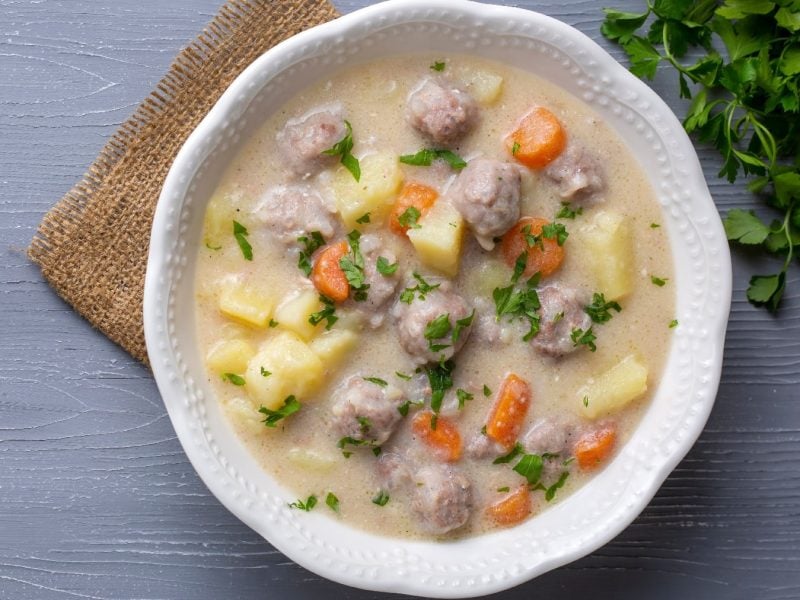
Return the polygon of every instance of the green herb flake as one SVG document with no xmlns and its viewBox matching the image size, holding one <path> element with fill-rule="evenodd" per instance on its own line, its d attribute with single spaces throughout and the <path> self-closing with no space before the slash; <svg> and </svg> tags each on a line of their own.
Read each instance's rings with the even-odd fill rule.
<svg viewBox="0 0 800 600">
<path fill-rule="evenodd" d="M 578 328 L 573 329 L 570 335 L 571 340 L 576 348 L 581 345 L 584 345 L 588 347 L 590 351 L 595 352 L 597 348 L 595 343 L 596 337 L 593 332 L 593 328 L 591 326 L 589 329 L 585 330 Z"/>
<path fill-rule="evenodd" d="M 449 344 L 435 344 L 434 341 L 442 338 L 449 334 L 451 330 L 451 324 L 449 318 L 449 314 L 443 314 L 428 322 L 424 330 L 424 338 L 428 340 L 429 348 L 432 352 L 438 352 L 449 347 Z"/>
<path fill-rule="evenodd" d="M 376 263 L 376 268 L 379 273 L 384 276 L 388 277 L 396 273 L 399 263 L 397 262 L 390 264 L 388 259 L 382 256 L 379 256 Z"/>
<path fill-rule="evenodd" d="M 396 371 L 395 374 L 398 378 L 408 381 L 412 379 L 412 376 L 398 371 Z"/>
<path fill-rule="evenodd" d="M 351 124 L 345 119 L 346 132 L 344 137 L 331 148 L 322 152 L 322 154 L 341 157 L 340 163 L 349 171 L 356 181 L 360 181 L 361 172 L 359 160 L 353 156 L 351 152 L 354 144 Z"/>
<path fill-rule="evenodd" d="M 409 304 L 415 299 L 415 294 L 421 300 L 425 300 L 427 294 L 440 287 L 439 283 L 431 285 L 418 273 L 415 271 L 412 275 L 417 282 L 416 286 L 404 289 L 400 296 L 400 301 Z"/>
<path fill-rule="evenodd" d="M 497 488 L 497 492 L 502 493 L 511 491 L 509 486 L 502 486 L 504 487 L 499 487 Z"/>
<path fill-rule="evenodd" d="M 315 326 L 324 320 L 326 321 L 325 329 L 329 331 L 338 320 L 338 317 L 335 313 L 335 304 L 333 300 L 323 295 L 319 295 L 319 300 L 323 303 L 324 308 L 309 315 L 308 322 Z"/>
<path fill-rule="evenodd" d="M 341 450 L 344 457 L 348 458 L 352 455 L 351 451 L 346 450 L 347 446 L 371 448 L 377 457 L 380 452 L 380 448 L 376 446 L 374 440 L 357 439 L 350 436 L 347 436 L 342 438 L 338 441 L 336 446 Z"/>
<path fill-rule="evenodd" d="M 651 282 L 655 285 L 659 287 L 662 287 L 667 283 L 668 279 L 664 278 L 660 278 L 655 276 L 651 276 Z"/>
<path fill-rule="evenodd" d="M 564 225 L 560 223 L 548 223 L 542 227 L 542 231 L 541 235 L 545 238 L 551 239 L 555 239 L 558 245 L 559 246 L 563 246 L 569 235 Z"/>
<path fill-rule="evenodd" d="M 398 218 L 399 223 L 403 228 L 418 229 L 421 227 L 417 222 L 421 215 L 420 210 L 413 206 L 409 206 Z"/>
<path fill-rule="evenodd" d="M 545 493 L 545 499 L 548 503 L 553 500 L 556 494 L 557 490 L 562 488 L 566 481 L 570 473 L 564 470 L 556 482 L 546 488 Z"/>
<path fill-rule="evenodd" d="M 436 61 L 431 65 L 430 64 L 430 69 L 437 72 L 441 72 L 445 70 L 446 66 L 446 62 Z"/>
<path fill-rule="evenodd" d="M 517 442 L 512 449 L 507 454 L 502 456 L 495 459 L 492 464 L 505 464 L 510 462 L 518 456 L 524 453 L 524 449 L 522 445 Z"/>
<path fill-rule="evenodd" d="M 361 233 L 357 230 L 353 230 L 347 236 L 350 251 L 339 260 L 339 264 L 346 277 L 350 285 L 354 300 L 359 301 L 365 301 L 367 298 L 367 291 L 370 285 L 365 282 L 364 258 L 360 250 L 360 241 Z"/>
<path fill-rule="evenodd" d="M 262 376 L 263 377 L 268 377 L 272 375 L 272 373 L 264 368 L 262 365 L 260 368 L 260 373 Z"/>
<path fill-rule="evenodd" d="M 534 486 L 539 482 L 543 467 L 543 460 L 541 456 L 533 454 L 525 454 L 513 468 L 514 471 L 526 478 L 529 485 Z"/>
<path fill-rule="evenodd" d="M 387 381 L 377 377 L 364 377 L 363 379 L 368 382 L 372 383 L 379 386 L 380 387 L 387 387 L 388 385 Z"/>
<path fill-rule="evenodd" d="M 237 386 L 244 386 L 246 382 L 242 376 L 232 373 L 224 373 L 222 376 L 222 380 L 230 383 Z"/>
<path fill-rule="evenodd" d="M 458 155 L 451 151 L 446 149 L 423 149 L 414 154 L 402 155 L 398 158 L 401 163 L 416 166 L 430 166 L 434 160 L 444 160 L 453 170 L 461 170 L 467 166 L 467 162 Z"/>
<path fill-rule="evenodd" d="M 515 141 L 512 146 L 511 152 L 513 156 L 517 156 L 516 155 L 520 148 L 520 146 L 519 142 Z"/>
<path fill-rule="evenodd" d="M 458 402 L 458 409 L 460 410 L 464 408 L 467 401 L 473 400 L 474 396 L 473 394 L 466 391 L 460 388 L 456 389 L 456 394 Z"/>
<path fill-rule="evenodd" d="M 338 497 L 332 492 L 328 492 L 325 502 L 328 507 L 333 511 L 337 513 L 340 511 L 340 505 Z"/>
<path fill-rule="evenodd" d="M 584 308 L 585 311 L 590 317 L 593 322 L 599 324 L 608 322 L 613 316 L 610 310 L 615 310 L 618 314 L 622 309 L 619 303 L 615 301 L 606 301 L 603 293 L 594 293 L 592 303 Z"/>
<path fill-rule="evenodd" d="M 654 222 L 650 224 L 650 228 L 653 229 L 655 229 L 660 228 L 660 224 Z"/>
<path fill-rule="evenodd" d="M 377 494 L 371 499 L 372 503 L 378 506 L 383 507 L 389 502 L 390 498 L 389 494 L 383 490 L 379 490 Z"/>
<path fill-rule="evenodd" d="M 259 412 L 265 415 L 265 419 L 262 422 L 268 427 L 275 428 L 278 422 L 299 411 L 301 407 L 301 405 L 294 395 L 290 395 L 285 399 L 282 407 L 277 410 L 271 410 L 262 405 L 259 409 Z"/>
<path fill-rule="evenodd" d="M 589 399 L 588 395 L 585 395 L 583 398 L 582 402 L 584 407 L 588 407 L 589 405 Z"/>
<path fill-rule="evenodd" d="M 270 319 L 269 324 L 268 323 L 269 328 L 274 328 L 278 326 L 279 324 L 276 320 L 272 319 Z"/>
<path fill-rule="evenodd" d="M 371 221 L 370 213 L 368 212 L 357 219 L 356 218 L 356 223 L 361 224 L 369 224 Z"/>
<path fill-rule="evenodd" d="M 310 276 L 313 266 L 311 260 L 313 253 L 325 244 L 325 239 L 319 231 L 313 231 L 307 236 L 301 236 L 296 239 L 303 247 L 298 256 L 298 267 L 306 276 Z"/>
<path fill-rule="evenodd" d="M 439 363 L 432 367 L 427 368 L 426 372 L 432 392 L 431 394 L 430 405 L 435 417 L 439 413 L 444 396 L 446 391 L 452 388 L 453 384 L 452 372 L 455 368 L 455 363 L 451 360 L 447 360 Z M 432 422 L 432 429 L 435 429 L 435 423 Z"/>
<path fill-rule="evenodd" d="M 670 321 L 669 326 L 670 329 L 676 328 L 679 324 L 679 321 L 676 319 L 674 319 Z"/>
<path fill-rule="evenodd" d="M 580 206 L 573 210 L 569 202 L 562 202 L 561 207 L 555 218 L 558 219 L 574 219 L 583 213 L 583 207 Z"/>
<path fill-rule="evenodd" d="M 245 260 L 252 261 L 253 255 L 252 247 L 247 238 L 249 234 L 248 230 L 243 225 L 237 221 L 233 220 L 233 234 L 239 246 Z"/>
<path fill-rule="evenodd" d="M 311 511 L 316 505 L 318 501 L 316 495 L 310 495 L 305 501 L 305 502 L 299 499 L 294 502 L 288 504 L 288 507 L 301 510 L 307 512 Z"/>
<path fill-rule="evenodd" d="M 492 395 L 492 392 L 490 388 L 485 384 L 483 386 L 483 392 L 484 396 L 488 398 L 489 397 Z"/>
</svg>

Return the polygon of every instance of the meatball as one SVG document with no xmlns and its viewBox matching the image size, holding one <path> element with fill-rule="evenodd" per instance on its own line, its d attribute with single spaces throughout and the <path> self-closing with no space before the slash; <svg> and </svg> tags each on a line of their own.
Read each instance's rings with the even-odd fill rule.
<svg viewBox="0 0 800 600">
<path fill-rule="evenodd" d="M 272 188 L 267 192 L 254 212 L 277 239 L 288 245 L 295 243 L 298 237 L 306 235 L 317 230 L 328 240 L 336 233 L 338 223 L 334 208 L 309 186 L 299 185 L 282 186 Z"/>
<path fill-rule="evenodd" d="M 351 376 L 333 393 L 333 406 L 331 410 L 333 418 L 333 426 L 342 437 L 350 437 L 356 440 L 367 441 L 380 446 L 389 439 L 401 418 L 398 407 L 405 399 L 404 393 L 393 385 L 383 386 L 370 382 L 359 376 Z"/>
<path fill-rule="evenodd" d="M 451 291 L 445 281 L 439 288 L 427 293 L 424 299 L 416 298 L 409 304 L 399 301 L 395 305 L 393 312 L 395 317 L 400 344 L 416 364 L 423 364 L 451 358 L 465 343 L 471 331 L 474 312 L 463 297 Z M 442 336 L 435 339 L 429 339 L 425 337 L 427 327 L 444 315 L 450 325 Z M 460 331 L 454 341 L 456 328 Z M 457 325 L 458 320 L 462 320 L 462 325 Z M 468 320 L 470 324 L 463 324 Z"/>
<path fill-rule="evenodd" d="M 409 124 L 420 133 L 440 145 L 452 145 L 469 132 L 477 121 L 478 111 L 474 100 L 466 93 L 445 82 L 427 78 L 408 96 L 406 117 Z"/>
<path fill-rule="evenodd" d="M 416 485 L 411 502 L 411 509 L 419 517 L 422 528 L 432 534 L 439 535 L 463 526 L 469 518 L 471 506 L 471 489 L 469 480 L 459 471 L 453 467 L 442 465 L 431 465 L 420 468 L 415 474 L 413 480 Z"/>
<path fill-rule="evenodd" d="M 493 238 L 501 236 L 517 222 L 520 216 L 521 178 L 520 170 L 516 165 L 498 160 L 482 158 L 470 161 L 468 165 L 459 175 L 449 193 L 454 206 L 461 214 L 469 225 L 482 247 L 487 250 L 493 250 L 495 243 Z"/>
<path fill-rule="evenodd" d="M 574 330 L 579 328 L 585 331 L 591 326 L 591 320 L 586 312 L 576 290 L 564 286 L 552 285 L 537 290 L 541 306 L 540 313 L 540 328 L 538 334 L 533 338 L 532 345 L 538 350 L 545 354 L 552 356 L 560 356 L 575 350 L 576 346 L 570 337 Z"/>
<path fill-rule="evenodd" d="M 507 453 L 507 449 L 491 439 L 486 435 L 482 434 L 478 434 L 467 444 L 465 452 L 470 458 L 477 459 L 485 459 L 489 458 L 494 459 Z"/>
<path fill-rule="evenodd" d="M 398 271 L 388 276 L 380 273 L 377 269 L 378 258 L 382 256 L 391 264 L 396 262 L 396 254 L 384 245 L 379 237 L 371 234 L 360 237 L 360 249 L 364 259 L 364 268 L 365 282 L 369 287 L 366 301 L 355 302 L 355 306 L 368 314 L 368 322 L 371 327 L 376 328 L 383 324 L 386 314 L 384 308 L 387 302 L 394 294 L 400 279 Z"/>
<path fill-rule="evenodd" d="M 564 152 L 544 170 L 544 175 L 559 185 L 559 193 L 562 198 L 575 202 L 584 206 L 592 206 L 604 201 L 605 183 L 603 169 L 596 157 L 589 153 L 582 145 L 569 145 Z"/>
<path fill-rule="evenodd" d="M 383 487 L 392 492 L 399 492 L 409 489 L 412 482 L 413 474 L 408 462 L 399 454 L 390 452 L 381 454 L 377 462 L 376 467 L 378 475 Z"/>
<path fill-rule="evenodd" d="M 527 453 L 541 455 L 546 453 L 555 454 L 561 454 L 569 447 L 571 439 L 575 431 L 575 425 L 566 421 L 544 417 L 535 422 L 531 428 L 523 437 L 521 442 Z"/>
<path fill-rule="evenodd" d="M 346 133 L 346 126 L 339 106 L 331 108 L 321 108 L 297 119 L 290 119 L 276 137 L 278 145 L 289 169 L 296 177 L 308 177 L 326 167 L 331 166 L 337 162 L 338 157 L 322 154 L 343 139 Z"/>
</svg>

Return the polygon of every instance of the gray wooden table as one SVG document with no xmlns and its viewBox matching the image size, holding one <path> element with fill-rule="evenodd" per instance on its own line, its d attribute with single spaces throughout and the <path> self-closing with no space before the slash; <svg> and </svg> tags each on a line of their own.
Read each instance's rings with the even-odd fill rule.
<svg viewBox="0 0 800 600">
<path fill-rule="evenodd" d="M 54 295 L 23 253 L 42 214 L 77 180 L 107 139 L 161 76 L 177 51 L 213 16 L 219 0 L 0 0 L 0 561 L 0 599 L 99 598 L 370 598 L 378 596 L 326 582 L 289 561 L 226 511 L 198 479 L 180 447 L 149 372 L 89 326 Z M 509 598 L 697 598 L 800 599 L 800 278 L 795 267 L 789 279 L 789 294 L 777 320 L 743 300 L 747 278 L 763 261 L 738 249 L 734 252 L 735 286 L 722 383 L 715 410 L 698 443 L 635 523 L 610 544 L 588 557 L 505 594 Z M 607 3 L 633 10 L 644 0 L 530 0 L 516 4 L 539 10 L 573 24 L 620 56 L 620 52 L 599 37 L 600 8 Z M 719 162 L 713 152 L 701 149 L 701 158 L 719 209 L 751 204 L 744 187 L 717 181 Z M 671 78 L 664 72 L 654 85 L 680 115 L 684 111 Z M 366 0 L 338 0 L 342 13 L 366 4 Z"/>
</svg>

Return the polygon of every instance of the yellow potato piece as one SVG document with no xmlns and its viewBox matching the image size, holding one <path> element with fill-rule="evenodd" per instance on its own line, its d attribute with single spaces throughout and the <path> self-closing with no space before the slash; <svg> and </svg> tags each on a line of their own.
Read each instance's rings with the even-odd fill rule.
<svg viewBox="0 0 800 600">
<path fill-rule="evenodd" d="M 583 230 L 583 244 L 587 251 L 587 257 L 596 281 L 596 289 L 604 294 L 608 300 L 618 300 L 632 291 L 635 263 L 633 248 L 633 240 L 630 226 L 627 219 L 619 214 L 608 212 L 599 212 L 587 228 Z"/>
<path fill-rule="evenodd" d="M 318 292 L 308 289 L 291 295 L 284 299 L 275 312 L 274 318 L 278 323 L 278 327 L 294 332 L 304 339 L 309 340 L 325 327 L 321 324 L 313 325 L 309 322 L 309 316 L 325 308 L 320 300 Z"/>
<path fill-rule="evenodd" d="M 336 458 L 305 448 L 295 447 L 288 450 L 287 457 L 290 463 L 299 468 L 308 471 L 320 473 L 330 472 L 336 464 Z"/>
<path fill-rule="evenodd" d="M 497 101 L 502 92 L 503 82 L 503 77 L 490 71 L 477 68 L 479 69 L 464 69 L 460 72 L 459 77 L 468 93 L 479 103 L 483 105 L 490 105 Z"/>
<path fill-rule="evenodd" d="M 270 319 L 274 305 L 273 300 L 263 291 L 243 284 L 233 284 L 223 288 L 220 294 L 219 303 L 219 309 L 226 316 L 239 322 L 253 327 L 262 328 L 266 326 Z"/>
<path fill-rule="evenodd" d="M 262 422 L 264 416 L 255 409 L 251 402 L 245 398 L 240 397 L 236 397 L 225 403 L 225 409 L 232 421 L 254 433 L 260 433 L 265 427 Z"/>
<path fill-rule="evenodd" d="M 349 229 L 360 225 L 355 221 L 370 212 L 371 222 L 380 222 L 386 215 L 402 182 L 402 173 L 397 156 L 393 154 L 377 153 L 365 157 L 360 160 L 361 175 L 358 183 L 349 171 L 340 166 L 333 177 L 332 188 L 337 208 L 343 220 Z"/>
<path fill-rule="evenodd" d="M 438 270 L 451 277 L 455 277 L 458 273 L 465 227 L 465 223 L 459 212 L 447 201 L 441 199 L 434 204 L 426 215 L 419 220 L 420 227 L 415 229 L 409 229 L 407 233 L 409 239 L 416 250 L 423 264 Z"/>
<path fill-rule="evenodd" d="M 318 356 L 325 366 L 327 372 L 330 372 L 337 367 L 355 345 L 357 340 L 356 334 L 350 330 L 342 329 L 331 329 L 333 330 L 327 331 L 310 342 L 309 346 L 314 353 Z"/>
<path fill-rule="evenodd" d="M 257 353 L 250 361 L 245 375 L 246 389 L 257 408 L 262 405 L 273 410 L 280 408 L 288 396 L 293 395 L 302 400 L 319 385 L 323 372 L 323 363 L 304 341 L 291 332 L 282 332 L 265 341 Z"/>
<path fill-rule="evenodd" d="M 648 368 L 634 355 L 628 355 L 614 366 L 583 386 L 578 392 L 579 411 L 585 416 L 592 419 L 620 410 L 630 403 L 643 395 L 647 390 Z"/>
<path fill-rule="evenodd" d="M 213 345 L 209 351 L 206 360 L 208 366 L 211 370 L 220 374 L 227 373 L 241 373 L 245 371 L 251 358 L 255 355 L 255 350 L 251 344 L 245 340 L 241 339 L 221 340 Z"/>
</svg>

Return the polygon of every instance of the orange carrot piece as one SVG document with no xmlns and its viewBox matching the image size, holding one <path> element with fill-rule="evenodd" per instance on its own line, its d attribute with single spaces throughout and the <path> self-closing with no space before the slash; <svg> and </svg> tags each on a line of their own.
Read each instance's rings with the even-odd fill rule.
<svg viewBox="0 0 800 600">
<path fill-rule="evenodd" d="M 436 417 L 436 427 L 432 429 L 432 420 L 435 414 L 430 411 L 417 412 L 412 422 L 412 432 L 434 450 L 441 460 L 448 462 L 455 462 L 461 457 L 462 449 L 461 437 L 455 423 L 446 417 L 440 415 Z"/>
<path fill-rule="evenodd" d="M 573 451 L 579 466 L 583 469 L 588 470 L 592 470 L 598 467 L 612 452 L 615 446 L 616 440 L 616 430 L 612 425 L 608 425 L 583 434 L 574 445 Z"/>
<path fill-rule="evenodd" d="M 535 107 L 520 120 L 517 126 L 506 139 L 506 145 L 512 156 L 525 165 L 533 169 L 540 169 L 546 166 L 561 154 L 566 144 L 566 134 L 561 124 L 555 115 L 549 110 L 543 107 Z"/>
<path fill-rule="evenodd" d="M 541 238 L 541 245 L 537 244 L 530 246 L 526 237 L 526 231 L 530 235 L 539 236 L 544 226 L 549 224 L 548 220 L 542 218 L 524 217 L 504 235 L 501 241 L 501 251 L 505 261 L 512 268 L 521 254 L 527 250 L 527 262 L 524 274 L 527 278 L 538 272 L 543 278 L 558 270 L 564 259 L 565 254 L 563 246 L 559 246 L 556 239 L 544 237 Z"/>
<path fill-rule="evenodd" d="M 532 507 L 531 494 L 526 484 L 519 487 L 519 488 L 507 495 L 502 499 L 488 506 L 486 510 L 486 514 L 496 525 L 507 526 L 516 524 L 522 521 L 530 515 L 532 511 Z"/>
<path fill-rule="evenodd" d="M 497 393 L 496 399 L 488 417 L 486 428 L 486 435 L 491 439 L 502 445 L 506 449 L 511 449 L 516 441 L 531 402 L 531 392 L 529 384 L 524 380 L 515 374 L 511 373 L 506 376 Z"/>
<path fill-rule="evenodd" d="M 350 291 L 350 285 L 340 265 L 340 260 L 349 250 L 347 242 L 342 241 L 328 246 L 321 250 L 313 266 L 311 277 L 312 282 L 318 291 L 335 302 L 344 302 L 348 298 Z"/>
<path fill-rule="evenodd" d="M 420 217 L 425 215 L 430 209 L 438 198 L 437 190 L 419 183 L 409 182 L 404 185 L 399 194 L 391 211 L 389 218 L 389 226 L 390 230 L 399 235 L 405 235 L 409 227 L 401 225 L 399 218 L 408 208 L 413 207 L 420 213 Z"/>
</svg>

